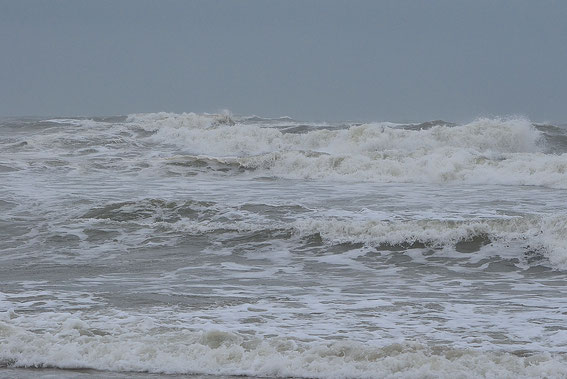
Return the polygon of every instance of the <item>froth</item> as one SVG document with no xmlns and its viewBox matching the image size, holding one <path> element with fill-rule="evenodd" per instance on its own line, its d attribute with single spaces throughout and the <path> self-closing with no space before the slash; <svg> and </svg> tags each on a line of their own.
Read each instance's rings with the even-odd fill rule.
<svg viewBox="0 0 567 379">
<path fill-rule="evenodd" d="M 514 252 L 514 258 L 522 260 L 527 258 L 523 253 L 538 253 L 546 257 L 553 267 L 567 267 L 567 218 L 563 213 L 550 216 L 541 216 L 529 215 L 518 217 L 492 219 L 452 220 L 437 220 L 433 219 L 396 221 L 384 220 L 359 220 L 335 218 L 303 218 L 290 223 L 277 223 L 262 221 L 255 222 L 234 220 L 230 222 L 218 222 L 182 220 L 167 226 L 178 232 L 201 234 L 221 231 L 225 233 L 256 233 L 262 231 L 270 231 L 267 236 L 273 237 L 273 232 L 277 232 L 282 238 L 319 236 L 323 243 L 331 245 L 358 243 L 373 247 L 388 247 L 398 246 L 407 248 L 418 245 L 422 245 L 432 248 L 454 247 L 459 243 L 473 241 L 482 241 L 486 244 L 491 244 L 497 247 L 511 243 L 517 243 L 519 250 Z M 491 249 L 489 254 L 499 255 L 505 253 L 507 249 Z M 480 252 L 476 252 L 478 260 L 483 256 Z"/>
<path fill-rule="evenodd" d="M 54 327 L 32 332 L 19 324 L 24 316 L 14 318 L 4 317 L 0 324 L 0 363 L 13 367 L 92 368 L 102 370 L 162 373 L 269 376 L 279 377 L 362 378 L 385 377 L 512 377 L 560 377 L 567 369 L 567 362 L 563 356 L 543 353 L 526 356 L 505 353 L 441 348 L 433 349 L 415 342 L 404 341 L 383 346 L 351 341 L 331 342 L 316 341 L 308 342 L 287 338 L 253 338 L 231 332 L 213 329 L 201 330 L 157 328 L 151 319 L 133 316 L 114 324 L 112 330 L 104 328 L 100 322 L 90 322 L 69 314 L 56 314 Z"/>
<path fill-rule="evenodd" d="M 383 123 L 355 125 L 342 129 L 321 128 L 300 134 L 286 133 L 281 129 L 265 125 L 223 122 L 218 116 L 189 114 L 151 114 L 129 117 L 130 121 L 152 131 L 151 139 L 157 143 L 175 144 L 188 157 L 202 156 L 247 169 L 260 171 L 261 175 L 301 179 L 320 179 L 389 182 L 493 184 L 516 185 L 540 185 L 556 188 L 567 188 L 567 155 L 548 154 L 543 135 L 527 119 L 479 119 L 469 124 L 457 126 L 441 125 L 419 130 Z"/>
<path fill-rule="evenodd" d="M 312 219 L 297 222 L 295 226 L 299 233 L 304 235 L 319 234 L 324 240 L 334 243 L 362 243 L 376 246 L 385 245 L 395 245 L 410 246 L 418 243 L 436 247 L 453 246 L 460 242 L 480 239 L 495 243 L 507 243 L 515 241 L 525 241 L 531 250 L 539 250 L 545 254 L 554 266 L 567 267 L 567 217 L 560 215 L 544 217 L 530 216 L 518 218 L 487 220 L 455 221 L 439 220 L 420 220 L 399 222 L 381 221 L 359 221 L 331 219 L 321 220 Z"/>
<path fill-rule="evenodd" d="M 385 213 L 366 215 L 356 212 L 314 213 L 298 206 L 299 213 L 293 216 L 287 213 L 288 208 L 263 205 L 264 209 L 259 214 L 242 206 L 228 207 L 212 202 L 187 201 L 183 202 L 165 201 L 158 199 L 142 199 L 144 200 L 108 204 L 103 207 L 94 208 L 83 214 L 81 219 L 85 228 L 103 228 L 128 222 L 154 236 L 173 236 L 186 235 L 248 233 L 257 234 L 256 238 L 264 236 L 270 240 L 277 236 L 281 238 L 301 238 L 317 235 L 326 244 L 360 243 L 375 247 L 387 245 L 408 247 L 417 244 L 426 245 L 433 248 L 453 247 L 460 242 L 482 240 L 491 243 L 504 243 L 517 242 L 526 244 L 524 249 L 520 247 L 520 251 L 535 250 L 545 255 L 554 266 L 567 267 L 567 216 L 561 212 L 546 215 L 530 214 L 519 215 L 489 214 L 472 218 L 455 215 L 438 218 L 428 214 L 409 218 Z M 121 240 L 122 244 L 135 246 L 141 241 L 138 233 L 126 233 Z M 262 212 L 272 213 L 272 218 Z"/>
<path fill-rule="evenodd" d="M 234 124 L 229 111 L 224 111 L 219 114 L 207 114 L 185 113 L 179 114 L 163 112 L 155 113 L 146 113 L 132 114 L 128 115 L 126 121 L 130 123 L 135 123 L 149 130 L 159 128 L 207 128 L 219 125 L 232 125 Z"/>
</svg>

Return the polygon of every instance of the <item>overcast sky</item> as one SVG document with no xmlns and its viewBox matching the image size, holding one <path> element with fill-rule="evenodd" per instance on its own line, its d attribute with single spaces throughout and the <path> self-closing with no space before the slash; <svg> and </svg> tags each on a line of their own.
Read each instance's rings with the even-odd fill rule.
<svg viewBox="0 0 567 379">
<path fill-rule="evenodd" d="M 524 115 L 536 121 L 567 121 L 567 1 L 482 0 L 386 1 L 153 1 L 134 0 L 114 1 L 44 1 L 0 0 L 0 116 L 37 115 L 110 115 L 160 111 L 183 112 L 214 112 L 226 108 L 239 115 L 285 116 L 313 120 L 363 120 L 416 121 L 438 119 L 465 121 L 479 116 Z"/>
</svg>

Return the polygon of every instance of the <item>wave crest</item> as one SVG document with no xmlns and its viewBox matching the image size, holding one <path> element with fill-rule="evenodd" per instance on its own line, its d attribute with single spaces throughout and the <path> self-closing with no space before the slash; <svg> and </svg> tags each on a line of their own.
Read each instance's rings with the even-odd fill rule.
<svg viewBox="0 0 567 379">
<path fill-rule="evenodd" d="M 247 375 L 253 376 L 322 378 L 427 377 L 452 378 L 456 376 L 467 378 L 500 376 L 526 378 L 562 376 L 567 368 L 567 360 L 561 354 L 539 353 L 528 355 L 488 351 L 479 351 L 451 348 L 431 348 L 416 342 L 406 341 L 380 346 L 352 341 L 328 342 L 305 342 L 296 339 L 279 337 L 265 338 L 252 338 L 228 331 L 216 330 L 190 330 L 178 327 L 173 330 L 162 328 L 155 329 L 152 319 L 132 316 L 110 329 L 100 322 L 78 319 L 74 314 L 54 314 L 58 321 L 52 329 L 36 331 L 27 330 L 25 316 L 0 321 L 0 363 L 5 367 L 52 367 L 68 369 L 88 368 L 102 370 L 175 374 Z"/>
<path fill-rule="evenodd" d="M 383 123 L 358 124 L 337 129 L 322 126 L 302 133 L 287 133 L 281 128 L 255 123 L 247 123 L 246 119 L 233 121 L 229 116 L 160 113 L 129 116 L 129 121 L 152 132 L 150 138 L 154 143 L 174 145 L 186 156 L 207 159 L 245 169 L 261 170 L 258 175 L 297 179 L 321 179 L 389 182 L 445 183 L 524 185 L 539 185 L 556 188 L 567 188 L 567 154 L 550 154 L 546 135 L 535 127 L 526 119 L 479 119 L 464 125 L 435 124 L 421 127 Z"/>
</svg>

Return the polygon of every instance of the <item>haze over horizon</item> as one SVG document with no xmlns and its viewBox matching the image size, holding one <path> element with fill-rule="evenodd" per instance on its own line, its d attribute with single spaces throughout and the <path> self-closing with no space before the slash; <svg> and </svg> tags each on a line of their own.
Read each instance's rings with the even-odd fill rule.
<svg viewBox="0 0 567 379">
<path fill-rule="evenodd" d="M 353 1 L 224 2 L 220 1 L 119 1 L 75 2 L 66 0 L 49 2 L 33 1 L 0 1 L 0 116 L 48 115 L 73 116 L 119 115 L 142 112 L 216 112 L 225 108 L 238 115 L 285 116 L 308 120 L 363 120 L 411 122 L 438 119 L 460 122 L 482 117 L 517 115 L 536 121 L 567 123 L 567 48 L 567 2 L 492 1 Z"/>
</svg>

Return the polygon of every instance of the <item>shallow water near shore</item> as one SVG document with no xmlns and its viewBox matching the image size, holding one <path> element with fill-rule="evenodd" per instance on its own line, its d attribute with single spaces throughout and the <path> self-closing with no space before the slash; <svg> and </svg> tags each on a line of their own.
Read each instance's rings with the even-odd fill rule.
<svg viewBox="0 0 567 379">
<path fill-rule="evenodd" d="M 130 379 L 150 379 L 163 378 L 164 374 L 156 374 L 129 372 L 122 372 L 100 371 L 88 369 L 73 369 L 69 370 L 55 369 L 26 369 L 22 368 L 12 369 L 5 368 L 0 370 L 0 378 L 5 379 L 21 379 L 33 377 L 43 379 L 51 379 L 60 378 L 64 379 L 71 378 L 78 378 L 82 379 L 87 378 Z M 168 375 L 167 378 L 172 379 L 253 379 L 256 377 L 236 376 L 197 375 L 191 374 L 185 374 L 183 375 Z"/>
</svg>

